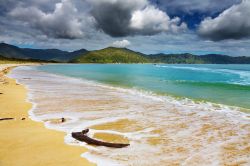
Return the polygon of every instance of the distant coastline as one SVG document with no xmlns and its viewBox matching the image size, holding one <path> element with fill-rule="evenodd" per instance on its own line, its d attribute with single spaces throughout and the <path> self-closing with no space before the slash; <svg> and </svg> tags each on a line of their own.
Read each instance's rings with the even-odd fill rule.
<svg viewBox="0 0 250 166">
<path fill-rule="evenodd" d="M 81 49 L 76 51 L 70 52 L 60 50 L 56 49 L 39 49 L 21 48 L 11 45 L 4 43 L 0 43 L 0 61 L 22 61 L 41 62 L 64 63 L 99 63 L 103 64 L 110 63 L 154 63 L 177 64 L 250 64 L 250 57 L 243 56 L 235 57 L 230 56 L 226 55 L 216 54 L 198 55 L 194 55 L 189 53 L 177 54 L 165 54 L 161 53 L 157 54 L 152 54 L 148 55 L 125 48 L 121 48 L 109 47 L 99 50 L 89 51 L 85 49 Z"/>
</svg>

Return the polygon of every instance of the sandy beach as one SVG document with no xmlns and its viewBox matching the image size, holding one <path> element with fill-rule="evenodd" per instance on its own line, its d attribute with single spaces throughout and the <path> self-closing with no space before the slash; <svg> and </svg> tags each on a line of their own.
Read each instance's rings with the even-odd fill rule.
<svg viewBox="0 0 250 166">
<path fill-rule="evenodd" d="M 95 165 L 90 163 L 85 159 L 80 157 L 81 154 L 87 150 L 82 147 L 67 146 L 64 142 L 64 133 L 47 129 L 45 128 L 43 123 L 34 122 L 30 118 L 29 120 L 28 111 L 32 108 L 32 104 L 27 102 L 27 91 L 24 86 L 17 84 L 15 80 L 6 77 L 5 74 L 11 69 L 9 68 L 17 65 L 8 65 L 0 65 L 0 118 L 15 118 L 12 120 L 4 120 L 0 121 L 0 166 L 12 166 L 16 165 L 21 166 L 30 166 L 47 165 L 45 166 L 64 165 L 84 166 Z"/>
<path fill-rule="evenodd" d="M 4 70 L 8 66 L 2 66 L 2 72 L 0 88 L 1 118 L 16 118 L 12 120 L 0 121 L 1 134 L 0 166 L 5 165 L 89 165 L 93 162 L 100 166 L 127 165 L 145 166 L 158 165 L 166 166 L 179 165 L 187 166 L 214 165 L 249 165 L 249 135 L 250 127 L 248 114 L 244 113 L 233 107 L 189 100 L 178 100 L 169 96 L 162 96 L 154 94 L 150 94 L 136 90 L 112 86 L 89 80 L 74 78 L 48 72 L 44 69 L 56 67 L 62 71 L 76 66 L 59 64 L 61 65 L 47 65 L 23 67 L 18 67 L 10 71 L 7 79 L 4 75 L 10 69 Z M 72 137 L 72 132 L 78 132 L 86 128 L 90 129 L 88 136 L 103 141 L 115 143 L 130 143 L 128 147 L 119 149 L 91 146 Z M 27 98 L 36 106 L 31 110 L 32 104 L 27 102 Z M 64 124 L 60 122 L 62 117 L 66 120 Z M 75 70 L 70 70 L 71 75 Z M 76 69 L 81 72 L 85 70 Z M 42 121 L 40 123 L 32 120 Z"/>
<path fill-rule="evenodd" d="M 16 79 L 20 83 L 27 86 L 29 90 L 29 100 L 37 105 L 32 111 L 32 117 L 44 122 L 46 128 L 63 131 L 67 134 L 64 140 L 66 144 L 70 145 L 81 146 L 88 148 L 88 153 L 83 154 L 82 156 L 95 163 L 106 166 L 117 165 L 130 165 L 143 166 L 160 165 L 164 166 L 181 165 L 185 166 L 216 165 L 249 165 L 250 161 L 249 152 L 249 119 L 247 114 L 238 110 L 237 108 L 205 102 L 197 102 L 187 99 L 183 100 L 174 98 L 169 96 L 163 96 L 133 89 L 118 87 L 96 81 L 88 80 L 86 70 L 94 70 L 98 68 L 103 69 L 98 73 L 97 78 L 110 77 L 110 71 L 104 70 L 111 67 L 118 69 L 126 67 L 122 65 L 118 66 L 114 65 L 66 65 L 61 64 L 59 65 L 45 65 L 34 67 L 23 67 L 15 68 L 8 76 Z M 83 142 L 77 141 L 71 135 L 72 132 L 78 132 L 87 128 L 91 129 L 87 136 L 101 140 L 118 143 L 129 143 L 130 146 L 120 149 L 90 146 Z M 61 118 L 62 117 L 67 119 L 66 123 L 58 123 L 54 121 Z M 141 68 L 154 70 L 155 66 L 141 66 Z M 68 77 L 65 73 L 73 74 L 81 74 L 76 77 Z M 130 64 L 128 71 L 132 68 L 140 68 L 140 66 L 131 66 Z M 129 72 L 129 76 L 134 75 Z M 138 73 L 135 77 L 140 77 Z M 79 79 L 81 75 L 85 77 Z"/>
</svg>

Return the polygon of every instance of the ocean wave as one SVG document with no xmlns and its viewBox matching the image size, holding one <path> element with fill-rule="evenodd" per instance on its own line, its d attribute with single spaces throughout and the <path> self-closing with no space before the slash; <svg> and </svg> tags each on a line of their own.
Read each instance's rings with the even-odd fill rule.
<svg viewBox="0 0 250 166">
<path fill-rule="evenodd" d="M 52 80 L 57 83 L 61 83 L 61 79 L 68 83 L 79 84 L 79 83 L 83 83 L 89 86 L 91 86 L 105 88 L 117 91 L 126 93 L 140 97 L 145 97 L 149 99 L 151 99 L 155 101 L 167 101 L 179 105 L 202 104 L 203 106 L 207 105 L 208 107 L 215 106 L 218 108 L 224 109 L 225 107 L 225 110 L 230 110 L 230 109 L 239 113 L 242 114 L 241 110 L 240 112 L 235 110 L 240 110 L 244 108 L 242 108 L 234 106 L 230 106 L 222 104 L 215 103 L 204 101 L 206 100 L 199 101 L 195 100 L 195 101 L 189 98 L 181 97 L 174 97 L 170 95 L 159 95 L 159 94 L 149 90 L 145 90 L 138 87 L 126 88 L 113 85 L 112 86 L 110 85 L 94 81 L 81 78 L 77 78 L 73 77 L 49 73 L 38 71 L 40 70 L 36 68 L 36 66 L 33 67 L 29 66 L 20 66 L 13 70 L 27 70 L 39 72 L 43 74 L 43 79 L 51 78 L 55 78 Z M 208 84 L 225 85 L 224 83 L 220 82 L 211 83 L 195 81 L 179 80 L 175 80 L 174 82 L 182 83 L 201 84 Z M 32 91 L 32 90 L 31 86 L 27 84 L 23 84 L 26 88 Z M 28 98 L 32 99 L 34 94 L 33 93 L 29 93 L 29 97 Z M 8 75 L 11 77 L 18 77 L 14 74 L 12 73 Z M 21 84 L 20 80 L 20 76 L 18 80 L 17 78 L 17 82 Z M 242 87 L 246 87 L 244 86 L 238 85 L 238 86 Z M 231 85 L 234 86 L 236 85 Z"/>
<path fill-rule="evenodd" d="M 184 98 L 179 99 L 169 96 L 161 96 L 150 91 L 146 91 L 135 88 L 131 89 L 127 88 L 116 87 L 92 81 L 47 73 L 31 69 L 33 68 L 18 67 L 9 75 L 28 87 L 30 95 L 29 100 L 37 105 L 33 107 L 31 116 L 41 121 L 45 122 L 46 127 L 66 132 L 65 142 L 70 145 L 75 145 L 87 147 L 90 151 L 82 155 L 92 161 L 100 164 L 102 160 L 111 165 L 161 165 L 164 163 L 178 163 L 181 165 L 197 165 L 202 160 L 206 161 L 206 165 L 213 165 L 218 162 L 223 162 L 218 154 L 222 153 L 225 161 L 230 160 L 224 157 L 229 154 L 220 150 L 224 147 L 230 146 L 230 142 L 237 144 L 241 148 L 245 148 L 245 144 L 239 145 L 239 141 L 244 142 L 248 139 L 242 136 L 249 134 L 248 126 L 250 122 L 249 114 L 240 112 L 240 108 L 206 102 L 199 102 Z M 131 145 L 124 149 L 111 149 L 103 147 L 93 147 L 77 141 L 71 137 L 71 132 L 95 126 L 101 126 L 110 123 L 117 123 L 125 118 L 130 121 L 120 128 L 110 125 L 110 129 L 92 129 L 90 133 L 92 137 L 96 133 L 103 133 L 121 135 L 129 139 Z M 50 119 L 59 119 L 63 116 L 69 120 L 65 123 L 51 123 Z M 243 155 L 244 161 L 248 162 L 248 158 Z M 209 138 L 213 141 L 208 142 Z M 32 79 L 23 79 L 29 77 Z"/>
<path fill-rule="evenodd" d="M 228 81 L 228 83 L 237 84 L 246 85 L 250 85 L 250 71 L 237 70 L 229 69 L 220 69 L 201 67 L 194 67 L 182 66 L 164 65 L 156 65 L 156 67 L 163 68 L 177 69 L 184 70 L 189 70 L 201 72 L 215 73 L 222 74 L 232 74 L 237 75 L 239 76 L 241 80 L 235 80 Z"/>
</svg>

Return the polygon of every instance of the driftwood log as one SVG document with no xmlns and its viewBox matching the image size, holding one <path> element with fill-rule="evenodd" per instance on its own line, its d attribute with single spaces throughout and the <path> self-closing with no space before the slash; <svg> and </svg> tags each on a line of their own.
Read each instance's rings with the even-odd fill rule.
<svg viewBox="0 0 250 166">
<path fill-rule="evenodd" d="M 82 132 L 74 132 L 72 133 L 72 137 L 80 141 L 86 142 L 88 144 L 99 146 L 103 146 L 115 148 L 121 148 L 129 146 L 130 144 L 114 143 L 105 142 L 97 140 L 91 138 L 86 135 L 89 131 L 89 129 L 85 129 L 87 130 L 83 130 Z"/>
<path fill-rule="evenodd" d="M 0 118 L 0 121 L 9 120 L 14 120 L 14 118 Z"/>
</svg>

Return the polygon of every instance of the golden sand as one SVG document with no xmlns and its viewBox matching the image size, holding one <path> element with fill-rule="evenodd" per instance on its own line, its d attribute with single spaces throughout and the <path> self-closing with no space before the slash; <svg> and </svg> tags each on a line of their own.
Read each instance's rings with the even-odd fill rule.
<svg viewBox="0 0 250 166">
<path fill-rule="evenodd" d="M 112 130 L 122 132 L 130 132 L 142 130 L 142 127 L 136 124 L 136 121 L 131 120 L 127 119 L 122 119 L 114 122 L 110 122 L 98 125 L 91 126 L 91 129 L 102 130 Z M 133 128 L 130 128 L 131 125 L 133 125 Z"/>
<path fill-rule="evenodd" d="M 77 147 L 69 146 L 64 143 L 64 133 L 50 130 L 45 128 L 42 123 L 35 122 L 28 118 L 28 110 L 32 107 L 31 103 L 26 102 L 27 92 L 24 87 L 24 86 L 16 84 L 15 80 L 5 77 L 2 70 L 3 66 L 0 65 L 0 113 L 0 118 L 15 118 L 14 120 L 10 120 L 0 121 L 0 166 L 15 166 L 13 165 L 22 166 L 60 166 L 79 166 L 84 166 L 95 165 L 90 163 L 85 159 L 80 157 L 81 154 L 87 150 L 81 147 Z M 25 121 L 20 119 L 25 118 Z"/>
<path fill-rule="evenodd" d="M 95 133 L 94 135 L 94 139 L 95 137 L 96 139 L 105 141 L 115 143 L 120 143 L 129 144 L 129 140 L 125 137 L 121 135 L 114 134 L 104 133 Z"/>
</svg>

